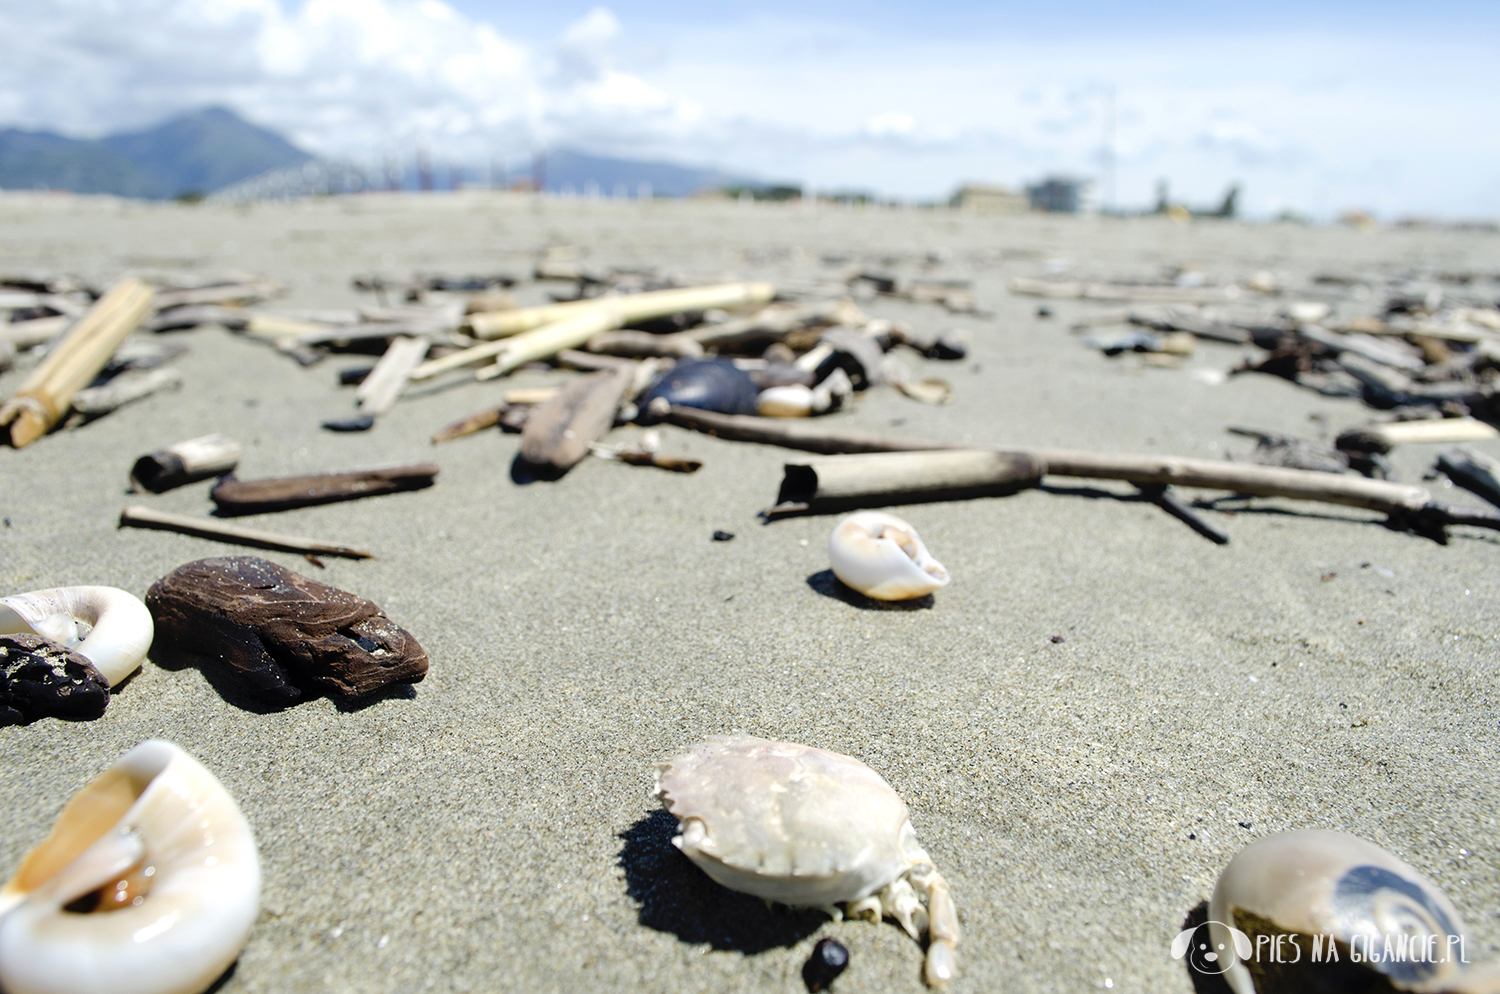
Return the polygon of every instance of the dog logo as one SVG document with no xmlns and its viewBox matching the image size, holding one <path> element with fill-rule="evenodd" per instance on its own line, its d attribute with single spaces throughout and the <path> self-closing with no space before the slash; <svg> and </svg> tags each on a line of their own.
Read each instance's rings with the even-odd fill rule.
<svg viewBox="0 0 1500 994">
<path fill-rule="evenodd" d="M 1239 960 L 1250 959 L 1253 954 L 1253 947 L 1250 939 L 1244 932 L 1219 922 L 1205 922 L 1195 927 L 1184 930 L 1175 937 L 1170 948 L 1173 959 L 1185 959 L 1192 970 L 1203 974 L 1222 974 Z M 1209 925 L 1217 925 L 1229 936 L 1229 943 L 1215 940 Z"/>
</svg>

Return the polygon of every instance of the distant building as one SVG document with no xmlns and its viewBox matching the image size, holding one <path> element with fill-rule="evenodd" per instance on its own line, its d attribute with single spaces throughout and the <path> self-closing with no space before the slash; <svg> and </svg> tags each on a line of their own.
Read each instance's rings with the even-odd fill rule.
<svg viewBox="0 0 1500 994">
<path fill-rule="evenodd" d="M 1093 184 L 1091 180 L 1058 176 L 1046 177 L 1040 182 L 1026 187 L 1026 195 L 1032 210 L 1061 213 L 1079 213 L 1093 210 Z"/>
<path fill-rule="evenodd" d="M 1016 214 L 1024 212 L 1028 206 L 1026 198 L 1004 186 L 980 184 L 965 184 L 950 199 L 950 207 L 967 212 L 987 214 Z"/>
</svg>

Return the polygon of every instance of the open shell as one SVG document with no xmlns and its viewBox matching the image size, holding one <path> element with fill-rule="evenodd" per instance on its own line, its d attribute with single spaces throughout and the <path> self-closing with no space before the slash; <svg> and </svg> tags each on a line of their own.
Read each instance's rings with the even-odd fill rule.
<svg viewBox="0 0 1500 994">
<path fill-rule="evenodd" d="M 48 589 L 0 597 L 0 634 L 35 633 L 74 650 L 91 661 L 112 688 L 141 665 L 154 638 L 154 624 L 151 614 L 140 600 L 124 590 L 105 586 L 76 586 Z M 93 627 L 86 637 L 79 638 L 79 623 Z"/>
<path fill-rule="evenodd" d="M 68 802 L 47 839 L 29 853 L 0 894 L 0 988 L 10 994 L 76 994 L 81 991 L 107 991 L 111 994 L 198 994 L 210 986 L 238 956 L 257 916 L 261 881 L 259 859 L 251 829 L 230 795 L 207 769 L 170 742 L 150 740 L 134 748 Z"/>
<path fill-rule="evenodd" d="M 948 572 L 928 551 L 914 528 L 902 519 L 884 512 L 864 511 L 845 518 L 836 526 L 829 540 L 828 551 L 832 569 L 838 579 L 858 592 L 878 600 L 905 600 L 924 596 L 947 584 L 950 578 Z"/>
<path fill-rule="evenodd" d="M 1350 834 L 1317 829 L 1280 833 L 1250 845 L 1237 854 L 1219 877 L 1210 906 L 1209 928 L 1214 948 L 1223 948 L 1231 964 L 1223 973 L 1236 994 L 1265 994 L 1285 988 L 1269 974 L 1294 969 L 1268 955 L 1261 936 L 1296 935 L 1302 955 L 1301 971 L 1317 971 L 1311 953 L 1316 937 L 1339 943 L 1342 968 L 1348 971 L 1354 952 L 1377 950 L 1381 958 L 1366 957 L 1364 965 L 1384 975 L 1396 989 L 1418 991 L 1481 990 L 1467 983 L 1459 943 L 1467 950 L 1464 925 L 1453 903 L 1414 868 L 1380 847 Z M 1383 958 L 1386 937 L 1407 944 L 1427 937 L 1435 956 Z M 1245 934 L 1256 953 L 1241 959 L 1231 927 Z"/>
</svg>

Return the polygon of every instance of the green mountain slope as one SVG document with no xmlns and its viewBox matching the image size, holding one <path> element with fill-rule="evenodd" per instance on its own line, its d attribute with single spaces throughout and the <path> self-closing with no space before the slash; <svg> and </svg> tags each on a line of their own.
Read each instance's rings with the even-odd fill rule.
<svg viewBox="0 0 1500 994">
<path fill-rule="evenodd" d="M 160 199 L 191 192 L 208 192 L 269 170 L 303 162 L 311 157 L 273 132 L 247 122 L 225 108 L 210 107 L 175 117 L 153 128 L 90 140 L 74 139 L 55 134 L 14 129 L 0 130 L 0 189 L 54 189 Z"/>
</svg>

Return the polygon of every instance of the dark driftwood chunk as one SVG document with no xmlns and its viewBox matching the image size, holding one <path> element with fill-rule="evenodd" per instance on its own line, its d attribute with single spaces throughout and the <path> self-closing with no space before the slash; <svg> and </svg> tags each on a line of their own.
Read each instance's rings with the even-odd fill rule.
<svg viewBox="0 0 1500 994">
<path fill-rule="evenodd" d="M 155 620 L 158 641 L 188 652 L 220 659 L 258 694 L 282 702 L 296 701 L 306 692 L 362 697 L 395 682 L 420 682 L 428 670 L 428 656 L 412 635 L 391 622 L 374 603 L 357 595 L 314 581 L 258 557 L 238 556 L 200 560 L 184 565 L 151 586 L 145 601 Z"/>
<path fill-rule="evenodd" d="M 434 463 L 424 462 L 404 466 L 306 476 L 242 480 L 228 475 L 215 485 L 210 494 L 221 516 L 276 511 L 312 505 L 424 488 L 432 485 L 440 468 Z"/>
<path fill-rule="evenodd" d="M 109 700 L 108 682 L 87 658 L 58 643 L 34 634 L 0 634 L 0 726 L 23 724 L 45 717 L 92 719 L 103 715 Z"/>
</svg>

